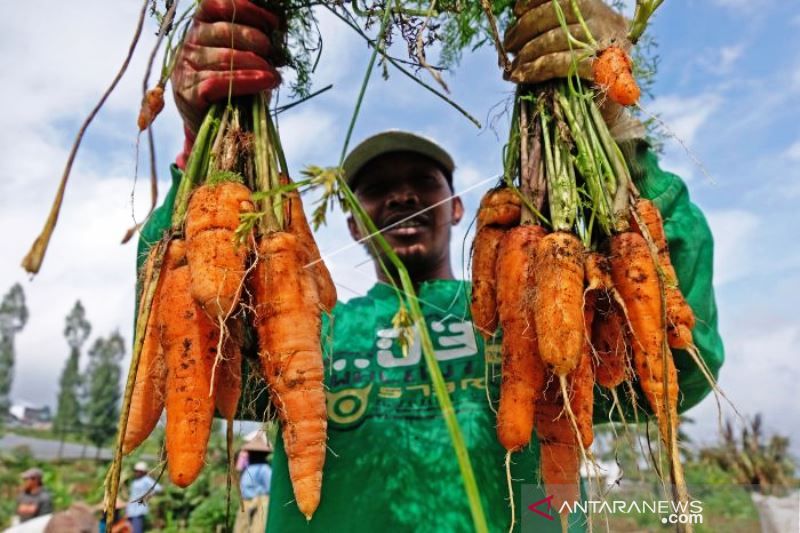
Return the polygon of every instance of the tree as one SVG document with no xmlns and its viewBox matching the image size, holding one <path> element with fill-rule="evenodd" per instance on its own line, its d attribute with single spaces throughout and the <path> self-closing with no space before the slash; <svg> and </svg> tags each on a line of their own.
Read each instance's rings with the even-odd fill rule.
<svg viewBox="0 0 800 533">
<path fill-rule="evenodd" d="M 64 335 L 70 348 L 70 354 L 60 379 L 57 411 L 54 419 L 53 428 L 56 434 L 60 435 L 63 439 L 66 434 L 78 432 L 81 427 L 81 409 L 79 396 L 81 388 L 81 377 L 79 368 L 81 347 L 88 337 L 91 331 L 91 325 L 86 319 L 85 310 L 79 299 L 67 317 Z"/>
<path fill-rule="evenodd" d="M 97 447 L 98 453 L 100 448 L 114 436 L 119 412 L 119 401 L 121 397 L 120 377 L 121 373 L 121 362 L 125 353 L 125 342 L 119 332 L 115 332 L 106 340 L 98 338 L 89 352 L 89 363 L 87 371 L 88 385 L 87 390 L 86 419 L 86 435 L 91 443 Z"/>
<path fill-rule="evenodd" d="M 24 292 L 20 283 L 15 283 L 0 303 L 0 427 L 8 415 L 10 404 L 10 392 L 13 381 L 13 374 L 15 359 L 14 341 L 16 335 L 26 324 L 28 317 L 28 310 L 26 306 Z"/>
</svg>

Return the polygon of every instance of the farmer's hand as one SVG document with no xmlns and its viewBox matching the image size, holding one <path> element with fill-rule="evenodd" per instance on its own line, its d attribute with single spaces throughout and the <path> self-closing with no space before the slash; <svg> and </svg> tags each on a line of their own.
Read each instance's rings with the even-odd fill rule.
<svg viewBox="0 0 800 533">
<path fill-rule="evenodd" d="M 517 0 L 514 10 L 518 20 L 505 33 L 504 44 L 506 50 L 515 54 L 511 70 L 506 76 L 515 83 L 535 84 L 554 79 L 565 78 L 569 75 L 572 64 L 572 53 L 565 33 L 560 25 L 551 0 Z M 576 0 L 589 30 L 601 49 L 613 43 L 629 48 L 626 38 L 627 22 L 623 16 L 611 8 L 602 0 Z M 645 137 L 645 128 L 628 111 L 605 98 L 600 104 L 601 110 L 612 135 L 618 141 Z M 586 42 L 586 36 L 573 11 L 569 0 L 558 0 L 570 32 L 576 39 Z M 592 79 L 591 59 L 583 49 L 573 46 L 575 54 L 586 56 L 578 64 L 578 74 L 584 79 Z"/>
<path fill-rule="evenodd" d="M 567 77 L 572 63 L 572 56 L 566 34 L 560 25 L 551 0 L 517 0 L 514 10 L 518 20 L 506 31 L 504 38 L 504 48 L 515 55 L 508 78 L 515 83 L 535 84 L 552 79 Z M 614 42 L 626 43 L 627 23 L 625 18 L 610 7 L 602 0 L 575 0 L 590 32 L 602 49 Z M 586 43 L 587 38 L 575 15 L 569 0 L 558 0 L 572 36 Z M 588 56 L 578 62 L 578 72 L 581 77 L 591 79 L 591 61 Z M 583 49 L 573 46 L 573 50 L 579 55 L 586 55 Z"/>
<path fill-rule="evenodd" d="M 197 9 L 194 21 L 180 52 L 171 78 L 176 105 L 183 119 L 187 135 L 187 140 L 191 141 L 199 128 L 206 111 L 211 103 L 227 98 L 229 93 L 233 96 L 247 95 L 275 88 L 280 84 L 281 78 L 275 67 L 276 57 L 275 36 L 281 40 L 285 22 L 274 13 L 257 6 L 248 0 L 203 0 Z"/>
</svg>

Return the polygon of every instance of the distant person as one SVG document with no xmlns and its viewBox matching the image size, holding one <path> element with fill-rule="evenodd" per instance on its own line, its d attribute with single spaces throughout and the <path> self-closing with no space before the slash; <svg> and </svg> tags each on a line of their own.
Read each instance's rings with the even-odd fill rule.
<svg viewBox="0 0 800 533">
<path fill-rule="evenodd" d="M 163 487 L 148 475 L 148 467 L 146 463 L 140 461 L 135 464 L 134 469 L 134 479 L 131 481 L 129 502 L 127 506 L 127 517 L 131 524 L 133 533 L 143 533 L 146 529 L 149 509 L 147 502 L 153 495 L 163 492 Z"/>
<path fill-rule="evenodd" d="M 240 474 L 240 486 L 243 503 L 243 509 L 238 513 L 234 533 L 264 532 L 266 526 L 272 470 L 267 461 L 268 455 L 273 449 L 264 436 L 263 432 L 258 432 L 256 436 L 244 445 L 240 454 L 240 459 L 246 458 L 247 463 L 242 462 L 236 465 L 244 467 Z"/>
<path fill-rule="evenodd" d="M 23 486 L 22 491 L 17 498 L 17 502 L 15 514 L 20 523 L 45 515 L 51 514 L 53 510 L 52 498 L 50 494 L 43 486 L 43 473 L 41 469 L 37 468 L 31 468 L 22 473 Z"/>
</svg>

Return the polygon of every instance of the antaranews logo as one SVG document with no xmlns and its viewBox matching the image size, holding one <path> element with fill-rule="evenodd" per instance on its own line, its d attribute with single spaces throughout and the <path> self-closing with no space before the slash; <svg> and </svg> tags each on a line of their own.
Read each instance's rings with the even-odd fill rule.
<svg viewBox="0 0 800 533">
<path fill-rule="evenodd" d="M 686 503 L 680 503 L 669 500 L 650 500 L 642 499 L 620 500 L 611 499 L 601 500 L 563 501 L 556 500 L 554 494 L 543 495 L 541 488 L 533 485 L 523 485 L 523 503 L 525 510 L 522 517 L 522 531 L 549 531 L 548 522 L 556 522 L 560 531 L 560 515 L 571 515 L 576 523 L 585 523 L 587 516 L 650 514 L 658 516 L 661 523 L 667 526 L 682 524 L 703 524 L 703 503 L 698 500 L 692 500 Z"/>
</svg>

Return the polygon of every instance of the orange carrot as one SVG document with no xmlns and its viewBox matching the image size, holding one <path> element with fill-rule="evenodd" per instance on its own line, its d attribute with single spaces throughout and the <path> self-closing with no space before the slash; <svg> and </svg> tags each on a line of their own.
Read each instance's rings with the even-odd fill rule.
<svg viewBox="0 0 800 533">
<path fill-rule="evenodd" d="M 595 380 L 592 365 L 591 347 L 589 338 L 594 318 L 597 295 L 597 291 L 591 291 L 586 296 L 584 308 L 584 338 L 583 349 L 578 366 L 569 376 L 570 400 L 571 408 L 576 418 L 576 424 L 581 437 L 580 444 L 587 450 L 593 442 L 593 421 L 594 387 Z"/>
<path fill-rule="evenodd" d="M 501 242 L 497 264 L 497 303 L 503 335 L 502 342 L 502 379 L 497 419 L 498 423 L 497 430 L 499 442 L 510 452 L 518 451 L 529 443 L 533 431 L 535 400 L 541 395 L 544 384 L 546 368 L 538 354 L 538 344 L 531 319 L 534 313 L 531 308 L 532 300 L 525 288 L 531 286 L 530 279 L 531 264 L 538 241 L 546 234 L 542 226 L 522 225 L 507 231 Z"/>
<path fill-rule="evenodd" d="M 488 225 L 503 227 L 511 227 L 519 224 L 521 215 L 521 201 L 519 195 L 513 190 L 506 187 L 502 187 L 488 191 L 481 200 L 478 213 L 478 229 Z"/>
<path fill-rule="evenodd" d="M 498 321 L 496 296 L 497 274 L 496 266 L 499 247 L 504 234 L 504 230 L 490 226 L 485 226 L 478 230 L 472 246 L 472 285 L 471 312 L 474 325 L 482 336 L 487 339 L 493 335 L 497 327 Z"/>
<path fill-rule="evenodd" d="M 211 185 L 203 185 L 194 191 L 190 199 L 186 217 L 186 235 L 187 255 L 191 277 L 191 295 L 215 321 L 228 317 L 237 305 L 241 291 L 248 251 L 247 246 L 236 243 L 234 233 L 240 223 L 240 214 L 255 210 L 250 198 L 250 190 L 242 184 L 230 181 Z"/>
<path fill-rule="evenodd" d="M 628 361 L 628 352 L 629 344 L 626 337 L 625 329 L 626 325 L 624 315 L 618 304 L 611 299 L 607 294 L 601 294 L 598 299 L 594 321 L 592 325 L 592 342 L 597 358 L 593 359 L 595 376 L 597 383 L 606 388 L 612 389 L 617 387 L 625 380 Z"/>
<path fill-rule="evenodd" d="M 678 285 L 678 279 L 671 261 L 666 237 L 660 212 L 653 202 L 647 199 L 640 198 L 636 203 L 635 208 L 640 219 L 645 226 L 657 249 L 659 264 L 665 279 L 665 290 L 667 311 L 668 341 L 672 348 L 684 349 L 693 345 L 692 333 L 695 323 L 694 313 L 682 294 Z M 632 216 L 631 225 L 633 231 L 642 234 L 642 230 L 637 224 L 636 219 Z"/>
<path fill-rule="evenodd" d="M 301 197 L 296 189 L 287 194 L 284 200 L 287 222 L 287 231 L 295 235 L 307 252 L 307 259 L 306 264 L 313 263 L 310 267 L 319 293 L 320 302 L 326 312 L 330 312 L 336 304 L 337 296 L 336 288 L 328 269 L 323 260 L 304 212 Z M 289 179 L 282 176 L 282 182 L 290 183 Z"/>
<path fill-rule="evenodd" d="M 165 254 L 158 283 L 152 300 L 133 391 L 131 401 L 128 421 L 123 442 L 123 453 L 128 454 L 139 446 L 150 434 L 157 423 L 163 411 L 165 399 L 166 368 L 158 325 L 159 315 L 159 301 L 162 295 L 162 288 L 165 283 L 164 279 L 169 277 L 176 266 L 185 259 L 185 247 L 183 241 L 175 240 L 170 243 Z M 152 276 L 154 255 L 158 250 L 158 246 L 153 246 L 144 267 L 144 277 Z M 144 305 L 143 298 L 139 305 Z"/>
<path fill-rule="evenodd" d="M 640 90 L 633 75 L 632 68 L 633 64 L 627 53 L 620 46 L 613 45 L 603 49 L 593 63 L 592 67 L 594 80 L 608 95 L 611 100 L 623 106 L 629 106 L 634 104 L 639 100 Z"/>
<path fill-rule="evenodd" d="M 244 335 L 242 321 L 234 318 L 228 326 L 228 334 L 223 343 L 223 351 L 222 358 L 218 361 L 215 373 L 214 394 L 215 406 L 218 412 L 230 423 L 235 416 L 242 390 L 242 362 L 241 347 Z"/>
<path fill-rule="evenodd" d="M 164 87 L 159 84 L 154 88 L 149 90 L 145 93 L 137 120 L 137 124 L 140 131 L 147 129 L 163 109 L 164 105 Z"/>
<path fill-rule="evenodd" d="M 644 394 L 657 418 L 663 440 L 669 446 L 677 431 L 677 407 L 678 395 L 677 374 L 671 355 L 666 347 L 662 314 L 662 300 L 657 270 L 643 236 L 633 232 L 625 232 L 613 236 L 611 240 L 611 252 L 612 278 L 627 308 L 632 336 L 631 341 L 634 367 Z"/>
<path fill-rule="evenodd" d="M 209 395 L 211 388 L 211 375 L 216 355 L 219 330 L 190 295 L 190 273 L 187 265 L 176 267 L 164 280 L 159 307 L 159 325 L 167 368 L 166 385 L 166 446 L 168 467 L 171 480 L 180 487 L 186 487 L 194 481 L 202 469 L 214 411 L 214 401 Z"/>
<path fill-rule="evenodd" d="M 261 238 L 258 260 L 254 274 L 253 289 L 255 300 L 255 324 L 259 338 L 260 356 L 273 403 L 277 407 L 282 426 L 282 435 L 289 462 L 289 472 L 299 510 L 310 520 L 319 503 L 323 466 L 325 461 L 327 420 L 323 379 L 324 375 L 320 339 L 320 305 L 316 286 L 309 272 L 303 269 L 304 252 L 298 240 L 292 233 L 274 232 Z"/>
<path fill-rule="evenodd" d="M 584 276 L 584 247 L 575 235 L 564 232 L 554 232 L 543 238 L 537 247 L 534 274 L 535 294 L 534 321 L 542 359 L 562 378 L 578 366 L 584 347 L 583 284 Z"/>
<path fill-rule="evenodd" d="M 552 506 L 560 510 L 565 502 L 570 505 L 580 500 L 579 485 L 579 476 L 580 454 L 575 432 L 564 410 L 564 405 L 554 380 L 536 402 L 535 413 L 537 437 L 540 443 L 540 460 L 541 478 L 545 486 L 545 493 L 553 496 Z M 563 526 L 566 519 L 566 511 L 561 517 Z"/>
<path fill-rule="evenodd" d="M 598 252 L 590 251 L 585 255 L 585 265 L 586 291 L 602 290 L 604 292 L 611 288 L 613 285 L 610 274 L 610 265 L 606 256 Z"/>
</svg>

